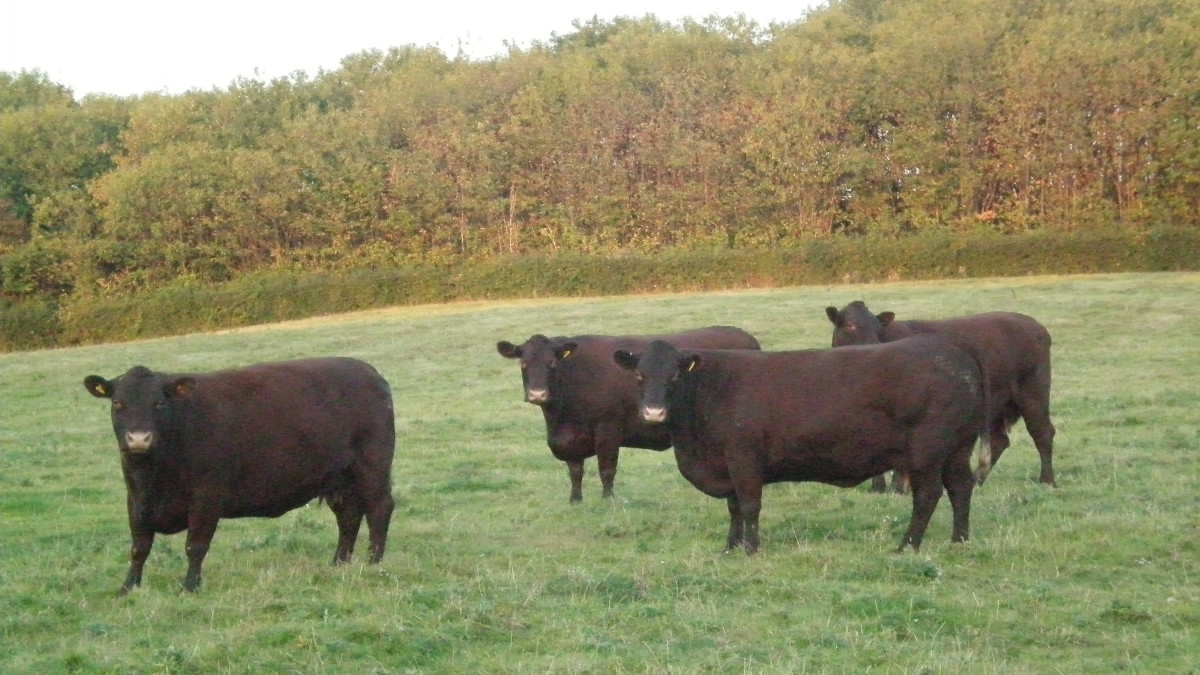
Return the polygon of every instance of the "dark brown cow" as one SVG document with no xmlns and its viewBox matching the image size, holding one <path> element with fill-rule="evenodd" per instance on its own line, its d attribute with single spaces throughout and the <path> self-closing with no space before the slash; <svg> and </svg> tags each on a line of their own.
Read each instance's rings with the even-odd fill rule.
<svg viewBox="0 0 1200 675">
<path fill-rule="evenodd" d="M 616 349 L 639 350 L 657 338 L 684 347 L 700 348 L 759 349 L 759 343 L 752 335 L 736 327 L 715 326 L 702 329 L 660 336 L 615 336 L 593 335 L 549 338 L 538 333 L 519 346 L 506 341 L 497 342 L 497 350 L 503 357 L 520 360 L 526 402 L 542 407 L 550 450 L 555 457 L 567 463 L 571 484 L 570 503 L 581 502 L 584 459 L 596 456 L 604 497 L 612 497 L 620 446 L 664 451 L 671 446 L 669 437 L 664 428 L 642 424 L 637 413 L 637 387 L 614 363 L 611 356 Z"/>
<path fill-rule="evenodd" d="M 339 539 L 334 562 L 349 561 L 364 515 L 369 526 L 371 563 L 382 559 L 393 507 L 390 476 L 395 444 L 394 419 L 390 387 L 372 366 L 351 358 L 314 358 L 199 374 L 163 374 L 138 365 L 112 381 L 93 374 L 84 379 L 84 387 L 96 397 L 110 398 L 113 428 L 117 438 L 127 490 L 127 505 L 132 541 L 131 564 L 121 592 L 138 586 L 156 534 L 173 534 L 187 529 L 186 552 L 189 564 L 183 587 L 193 592 L 201 585 L 201 567 L 220 518 L 277 517 L 318 497 L 327 502 L 337 518 Z"/>
<path fill-rule="evenodd" d="M 910 475 L 913 491 L 913 515 L 899 548 L 918 547 L 944 488 L 949 492 L 953 513 L 952 542 L 968 539 L 970 501 L 975 481 L 969 464 L 972 450 L 984 428 L 985 387 L 980 366 L 973 357 L 938 336 L 926 336 L 890 344 L 831 350 L 765 352 L 677 349 L 662 341 L 651 342 L 643 355 L 618 350 L 612 358 L 623 367 L 634 372 L 641 385 L 639 414 L 648 422 L 661 423 L 669 430 L 678 467 L 683 476 L 705 494 L 727 500 L 730 522 L 726 552 L 743 545 L 752 554 L 759 546 L 759 515 L 764 484 L 786 481 L 815 481 L 849 488 L 892 468 Z"/>
<path fill-rule="evenodd" d="M 990 459 L 986 454 L 976 471 L 979 482 L 983 482 L 1010 442 L 1008 433 L 1015 422 L 1022 418 L 1040 456 L 1041 464 L 1039 480 L 1046 485 L 1057 486 L 1052 465 L 1053 443 L 1056 431 L 1050 417 L 1051 359 L 1051 337 L 1045 327 L 1027 315 L 1008 312 L 994 312 L 930 321 L 896 321 L 893 312 L 872 313 L 862 301 L 854 301 L 840 311 L 833 307 L 826 307 L 827 316 L 834 325 L 833 346 L 889 342 L 920 334 L 939 334 L 965 348 L 977 350 L 985 365 L 990 386 L 990 408 L 988 412 Z"/>
</svg>

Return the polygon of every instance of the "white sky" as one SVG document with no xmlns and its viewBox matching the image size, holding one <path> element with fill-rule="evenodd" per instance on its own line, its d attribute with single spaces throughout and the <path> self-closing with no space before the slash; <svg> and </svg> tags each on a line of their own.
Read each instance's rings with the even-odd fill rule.
<svg viewBox="0 0 1200 675">
<path fill-rule="evenodd" d="M 398 2 L 383 0 L 342 0 L 326 3 L 268 0 L 5 0 L 0 5 L 0 71 L 40 70 L 55 82 L 71 88 L 78 99 L 93 92 L 125 96 L 155 92 L 177 94 L 193 89 L 225 88 L 239 76 L 265 81 L 301 70 L 314 77 L 319 69 L 336 70 L 343 57 L 367 50 L 409 45 L 437 46 L 453 57 L 460 47 L 471 58 L 503 55 L 505 41 L 522 46 L 572 32 L 572 21 L 654 14 L 658 19 L 675 23 L 687 16 L 699 20 L 712 15 L 731 17 L 740 13 L 762 25 L 800 20 L 808 10 L 824 4 L 824 0 L 479 0 Z"/>
</svg>

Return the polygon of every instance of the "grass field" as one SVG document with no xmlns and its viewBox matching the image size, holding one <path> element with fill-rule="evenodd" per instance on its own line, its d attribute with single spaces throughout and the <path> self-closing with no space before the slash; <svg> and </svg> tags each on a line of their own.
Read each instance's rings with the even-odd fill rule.
<svg viewBox="0 0 1200 675">
<path fill-rule="evenodd" d="M 1200 273 L 972 280 L 401 308 L 227 332 L 122 344 L 0 355 L 0 673 L 535 673 L 868 672 L 991 673 L 1200 672 L 1200 311 Z M 1053 334 L 1057 490 L 1036 483 L 1038 456 L 1020 424 L 1003 459 L 974 497 L 970 543 L 951 545 L 949 500 L 942 499 L 919 554 L 894 554 L 912 508 L 908 498 L 814 484 L 777 484 L 765 490 L 760 555 L 721 555 L 728 520 L 724 503 L 697 492 L 678 474 L 670 453 L 623 450 L 614 500 L 601 500 L 594 462 L 589 461 L 583 504 L 569 506 L 566 466 L 549 456 L 540 412 L 522 401 L 518 368 L 495 353 L 496 340 L 522 341 L 531 334 L 658 332 L 721 323 L 750 329 L 768 349 L 827 347 L 831 331 L 823 309 L 856 299 L 904 318 L 928 318 L 992 310 L 1023 311 L 1041 320 Z M 376 567 L 359 562 L 333 568 L 336 528 L 329 510 L 315 503 L 279 518 L 223 520 L 206 561 L 204 587 L 194 596 L 179 589 L 186 565 L 182 535 L 158 538 L 140 590 L 117 597 L 129 557 L 123 486 L 106 403 L 90 397 L 80 384 L 86 374 L 118 375 L 136 363 L 167 371 L 197 371 L 313 355 L 350 355 L 374 363 L 394 386 L 399 439 L 394 474 L 396 505 L 387 557 Z"/>
</svg>

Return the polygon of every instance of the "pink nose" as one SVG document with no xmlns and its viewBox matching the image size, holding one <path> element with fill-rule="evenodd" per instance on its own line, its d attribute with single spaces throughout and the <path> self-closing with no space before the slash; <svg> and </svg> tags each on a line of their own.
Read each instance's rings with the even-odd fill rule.
<svg viewBox="0 0 1200 675">
<path fill-rule="evenodd" d="M 661 407 L 643 407 L 642 412 L 642 417 L 645 422 L 652 423 L 661 423 L 665 421 L 666 417 L 666 409 Z"/>
<path fill-rule="evenodd" d="M 544 389 L 539 389 L 537 390 L 527 390 L 526 397 L 527 402 L 534 404 L 542 404 L 548 401 L 548 391 Z"/>
<path fill-rule="evenodd" d="M 128 431 L 125 437 L 125 444 L 128 451 L 136 453 L 143 453 L 149 451 L 153 438 L 153 432 L 147 431 Z"/>
</svg>

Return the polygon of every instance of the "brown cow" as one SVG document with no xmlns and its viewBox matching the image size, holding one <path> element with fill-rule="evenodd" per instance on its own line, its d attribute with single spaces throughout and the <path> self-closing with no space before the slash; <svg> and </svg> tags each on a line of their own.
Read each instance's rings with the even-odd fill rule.
<svg viewBox="0 0 1200 675">
<path fill-rule="evenodd" d="M 340 534 L 334 563 L 349 561 L 364 515 L 369 526 L 371 563 L 382 559 L 394 504 L 391 492 L 391 470 L 395 441 L 393 405 L 389 385 L 372 366 L 351 358 L 314 358 L 199 374 L 163 374 L 138 365 L 112 381 L 93 374 L 84 379 L 84 387 L 96 397 L 111 398 L 112 424 L 118 443 L 127 491 L 127 506 L 132 541 L 131 564 L 121 592 L 126 593 L 138 585 L 156 534 L 173 534 L 187 529 L 186 552 L 189 564 L 183 587 L 194 592 L 201 585 L 201 567 L 220 518 L 275 517 L 321 497 L 335 513 Z"/>
<path fill-rule="evenodd" d="M 571 484 L 570 503 L 582 501 L 582 481 L 585 459 L 596 456 L 605 498 L 612 496 L 620 446 L 664 451 L 671 446 L 669 437 L 664 428 L 644 425 L 637 416 L 637 386 L 613 363 L 611 355 L 616 349 L 639 350 L 656 338 L 684 347 L 700 348 L 759 349 L 759 343 L 752 335 L 736 327 L 715 326 L 701 329 L 659 336 L 616 336 L 594 335 L 549 338 L 538 333 L 519 346 L 507 341 L 497 342 L 497 350 L 502 356 L 520 361 L 526 401 L 542 408 L 547 431 L 547 441 L 553 455 L 567 464 Z"/>
<path fill-rule="evenodd" d="M 990 408 L 988 412 L 990 459 L 986 455 L 975 472 L 981 484 L 1010 443 L 1008 432 L 1017 420 L 1023 418 L 1027 429 L 1040 455 L 1041 467 L 1039 480 L 1046 485 L 1057 486 L 1052 465 L 1053 441 L 1056 431 L 1050 417 L 1051 362 L 1050 358 L 1051 338 L 1045 327 L 1027 315 L 1009 312 L 993 312 L 938 320 L 920 321 L 897 321 L 893 312 L 872 313 L 862 301 L 854 301 L 840 311 L 831 306 L 825 310 L 834 327 L 833 346 L 889 342 L 920 334 L 939 334 L 965 348 L 977 350 L 985 364 L 990 385 Z"/>
<path fill-rule="evenodd" d="M 968 539 L 970 500 L 975 483 L 969 459 L 983 430 L 986 388 L 980 366 L 974 357 L 939 336 L 924 336 L 894 343 L 841 349 L 774 352 L 714 350 L 679 350 L 660 340 L 650 344 L 643 355 L 617 350 L 613 360 L 634 373 L 641 384 L 639 408 L 642 419 L 668 428 L 681 475 L 707 495 L 726 499 L 731 522 L 725 551 L 744 545 L 751 554 L 759 547 L 759 515 L 764 484 L 786 481 L 816 481 L 843 487 L 854 486 L 891 468 L 911 476 L 914 512 L 898 549 L 918 548 L 944 488 L 949 492 L 953 515 L 952 542 Z"/>
</svg>

